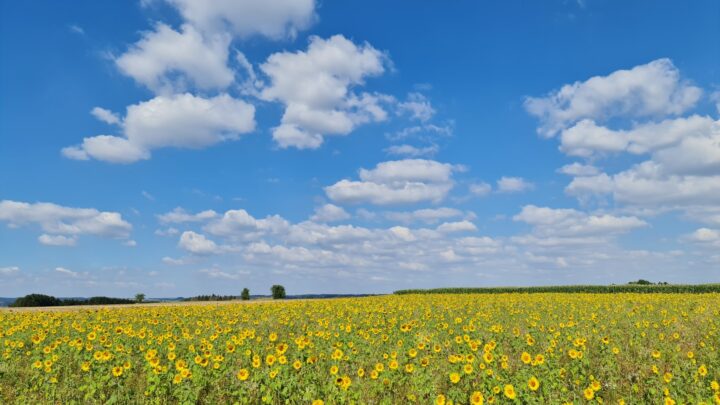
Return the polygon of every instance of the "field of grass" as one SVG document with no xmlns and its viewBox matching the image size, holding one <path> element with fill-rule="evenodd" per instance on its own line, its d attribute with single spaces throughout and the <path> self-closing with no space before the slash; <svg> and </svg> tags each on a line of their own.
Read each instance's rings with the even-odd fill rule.
<svg viewBox="0 0 720 405">
<path fill-rule="evenodd" d="M 188 305 L 155 305 L 115 308 L 75 308 L 59 311 L 0 311 L 0 404 L 70 403 L 178 403 L 375 404 L 589 403 L 720 403 L 720 294 L 584 294 L 540 293 L 524 294 L 399 295 L 328 300 Z"/>
</svg>

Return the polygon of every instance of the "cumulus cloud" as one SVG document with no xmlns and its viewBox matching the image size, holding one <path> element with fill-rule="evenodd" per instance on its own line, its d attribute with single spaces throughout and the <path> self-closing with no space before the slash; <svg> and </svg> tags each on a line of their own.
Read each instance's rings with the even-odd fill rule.
<svg viewBox="0 0 720 405">
<path fill-rule="evenodd" d="M 331 200 L 342 203 L 367 203 L 379 205 L 402 204 L 415 203 L 424 201 L 439 202 L 445 198 L 453 186 L 452 173 L 460 169 L 456 166 L 431 160 L 415 159 L 405 159 L 407 160 L 389 161 L 380 163 L 373 169 L 361 169 L 359 173 L 360 181 L 342 180 L 325 188 L 325 192 Z"/>
<path fill-rule="evenodd" d="M 311 36 L 307 51 L 273 53 L 259 68 L 271 82 L 261 90 L 259 95 L 264 100 L 281 102 L 286 106 L 280 125 L 273 129 L 273 138 L 282 147 L 311 148 L 317 148 L 322 144 L 325 135 L 347 135 L 360 124 L 386 119 L 387 114 L 380 104 L 387 100 L 386 96 L 352 92 L 352 87 L 363 85 L 366 78 L 384 73 L 385 56 L 367 43 L 358 46 L 341 35 L 336 35 L 327 39 Z"/>
<path fill-rule="evenodd" d="M 214 218 L 219 214 L 212 210 L 206 210 L 193 214 L 189 213 L 181 207 L 177 207 L 168 213 L 157 215 L 158 221 L 164 224 L 174 223 L 197 222 L 206 221 Z"/>
<path fill-rule="evenodd" d="M 122 123 L 123 136 L 101 135 L 87 138 L 79 145 L 68 147 L 62 150 L 63 155 L 72 159 L 86 160 L 92 158 L 113 163 L 131 163 L 151 157 L 151 150 L 168 147 L 200 149 L 228 140 L 236 140 L 243 134 L 251 132 L 255 129 L 254 106 L 225 94 L 209 98 L 204 98 L 186 93 L 167 96 L 158 96 L 148 101 L 129 106 Z"/>
<path fill-rule="evenodd" d="M 273 233 L 278 233 L 285 232 L 289 225 L 287 221 L 278 215 L 269 216 L 263 219 L 257 219 L 244 210 L 241 209 L 237 210 L 229 210 L 224 213 L 222 217 L 208 223 L 203 229 L 212 235 L 229 237 L 250 238 L 266 232 Z"/>
<path fill-rule="evenodd" d="M 560 150 L 568 155 L 584 158 L 591 162 L 613 155 L 644 156 L 637 164 L 637 158 L 620 160 L 634 163 L 613 173 L 604 173 L 593 166 L 576 163 L 564 167 L 559 171 L 574 177 L 565 190 L 567 194 L 576 197 L 584 204 L 596 201 L 604 204 L 609 199 L 624 209 L 637 212 L 656 213 L 671 210 L 683 210 L 686 217 L 712 224 L 715 214 L 708 212 L 719 203 L 720 183 L 720 121 L 708 116 L 692 115 L 685 117 L 677 117 L 694 106 L 702 93 L 701 89 L 682 79 L 679 72 L 668 59 L 662 59 L 627 70 L 621 70 L 604 77 L 597 77 L 567 86 L 545 98 L 528 99 L 526 105 L 530 113 L 541 119 L 540 133 L 549 136 L 560 134 Z M 608 124 L 621 125 L 628 122 L 625 128 L 610 128 Z"/>
<path fill-rule="evenodd" d="M 459 217 L 463 216 L 463 212 L 457 209 L 448 207 L 442 207 L 438 208 L 430 208 L 420 209 L 413 211 L 392 211 L 383 213 L 385 218 L 394 221 L 406 223 L 423 222 L 429 224 L 433 224 L 445 219 Z"/>
<path fill-rule="evenodd" d="M 350 218 L 351 216 L 341 207 L 337 206 L 333 204 L 325 204 L 321 206 L 316 208 L 313 216 L 311 216 L 310 220 L 316 222 L 331 222 L 342 221 Z"/>
<path fill-rule="evenodd" d="M 38 237 L 38 241 L 42 244 L 50 246 L 75 246 L 77 242 L 77 237 L 75 236 L 53 235 L 43 234 Z"/>
<path fill-rule="evenodd" d="M 488 194 L 492 191 L 492 186 L 489 184 L 484 182 L 480 182 L 478 183 L 474 183 L 469 185 L 469 189 L 470 193 L 476 196 L 484 196 Z"/>
<path fill-rule="evenodd" d="M 438 226 L 437 229 L 438 231 L 443 233 L 464 232 L 470 232 L 477 231 L 477 228 L 472 222 L 465 220 L 461 221 L 455 222 L 446 222 Z"/>
<path fill-rule="evenodd" d="M 507 273 L 499 274 L 496 282 L 501 283 L 508 274 L 546 274 L 571 269 L 584 275 L 623 264 L 623 269 L 663 265 L 668 268 L 679 264 L 676 254 L 622 249 L 615 242 L 618 235 L 646 226 L 645 222 L 635 217 L 588 213 L 579 210 L 526 206 L 517 216 L 516 220 L 531 225 L 531 231 L 519 235 L 495 238 L 480 234 L 469 216 L 428 221 L 408 222 L 407 226 L 367 227 L 346 224 L 338 225 L 308 221 L 293 223 L 272 215 L 265 218 L 276 218 L 283 225 L 281 230 L 256 225 L 257 218 L 240 210 L 230 210 L 222 216 L 235 219 L 231 222 L 245 225 L 228 227 L 214 237 L 212 244 L 192 255 L 193 263 L 231 263 L 232 268 L 239 266 L 250 271 L 270 271 L 290 277 L 311 277 L 315 280 L 334 280 L 338 278 L 364 280 L 374 278 L 383 282 L 410 280 L 414 283 L 424 279 L 431 283 L 437 275 L 452 280 L 458 277 L 469 280 L 493 278 L 497 268 L 507 269 Z M 205 266 L 209 271 L 225 273 L 234 277 L 241 273 L 218 266 Z M 202 236 L 198 245 L 206 245 L 209 238 Z M 426 227 L 425 223 L 439 223 L 436 227 Z M 563 272 L 557 274 L 561 277 L 576 274 Z M 217 278 L 230 278 L 217 273 Z"/>
<path fill-rule="evenodd" d="M 117 114 L 109 110 L 99 107 L 95 107 L 91 110 L 91 114 L 97 119 L 108 124 L 112 125 L 120 123 L 120 119 Z"/>
<path fill-rule="evenodd" d="M 714 229 L 704 228 L 699 228 L 686 238 L 690 241 L 705 245 L 720 246 L 720 231 Z"/>
<path fill-rule="evenodd" d="M 113 238 L 127 239 L 133 226 L 124 220 L 118 212 L 102 212 L 92 208 L 75 208 L 62 206 L 51 203 L 31 203 L 3 200 L 0 204 L 0 221 L 7 222 L 10 227 L 17 227 L 33 225 L 40 227 L 44 233 L 37 239 L 44 244 L 70 246 L 74 244 L 77 238 L 82 235 L 90 235 Z"/>
<path fill-rule="evenodd" d="M 599 154 L 604 154 L 624 152 L 635 154 L 644 154 L 681 147 L 685 142 L 713 142 L 720 132 L 720 122 L 716 121 L 709 117 L 694 115 L 689 117 L 668 119 L 658 122 L 646 122 L 639 124 L 628 130 L 614 130 L 598 125 L 593 120 L 584 120 L 572 127 L 562 132 L 560 149 L 565 153 L 572 156 L 589 157 Z"/>
<path fill-rule="evenodd" d="M 428 121 L 435 115 L 435 111 L 427 97 L 420 93 L 410 93 L 405 101 L 397 103 L 397 113 L 400 115 L 407 115 L 412 119 L 424 122 Z"/>
<path fill-rule="evenodd" d="M 577 177 L 597 175 L 601 171 L 596 167 L 592 165 L 579 163 L 580 162 L 572 162 L 574 163 L 565 165 L 558 170 L 558 172 L 564 174 Z"/>
<path fill-rule="evenodd" d="M 403 144 L 401 145 L 393 145 L 385 149 L 385 152 L 391 155 L 395 155 L 411 157 L 417 157 L 432 156 L 436 154 L 439 150 L 438 146 L 434 144 L 429 146 L 423 147 L 418 147 L 407 144 Z"/>
<path fill-rule="evenodd" d="M 184 231 L 182 234 L 178 243 L 178 247 L 190 253 L 198 255 L 206 255 L 219 253 L 223 250 L 214 241 L 207 239 L 204 235 L 191 231 Z"/>
<path fill-rule="evenodd" d="M 235 280 L 239 280 L 242 276 L 248 273 L 232 273 L 226 272 L 216 268 L 211 268 L 209 269 L 203 269 L 198 272 L 205 275 L 210 278 L 217 279 Z"/>
<path fill-rule="evenodd" d="M 55 267 L 55 272 L 59 273 L 66 276 L 73 278 L 78 278 L 80 275 L 80 273 L 73 271 L 63 267 Z"/>
<path fill-rule="evenodd" d="M 164 0 L 168 3 L 177 8 L 184 19 L 199 29 L 208 34 L 223 32 L 229 32 L 238 37 L 248 37 L 254 35 L 260 35 L 275 39 L 280 39 L 284 37 L 294 37 L 298 31 L 308 28 L 315 19 L 315 0 L 268 0 L 259 2 L 252 0 L 220 1 L 194 0 Z"/>
<path fill-rule="evenodd" d="M 702 94 L 701 89 L 680 78 L 680 73 L 669 59 L 658 59 L 647 64 L 634 67 L 628 70 L 618 70 L 606 76 L 596 76 L 584 81 L 566 85 L 544 97 L 528 97 L 524 104 L 529 113 L 539 118 L 542 123 L 537 132 L 546 137 L 554 136 L 563 129 L 583 119 L 603 120 L 614 116 L 637 117 L 659 116 L 671 114 L 678 115 L 693 107 Z"/>
<path fill-rule="evenodd" d="M 532 225 L 535 233 L 542 236 L 604 236 L 628 232 L 648 225 L 645 221 L 633 216 L 626 216 L 620 217 L 606 214 L 600 215 L 591 215 L 572 209 L 557 209 L 527 205 L 522 208 L 521 212 L 513 217 L 514 220 Z"/>
<path fill-rule="evenodd" d="M 6 276 L 16 274 L 20 272 L 20 268 L 17 266 L 8 266 L 4 267 L 0 267 L 0 275 Z"/>
<path fill-rule="evenodd" d="M 227 65 L 229 44 L 231 39 L 230 35 L 218 34 L 204 36 L 189 24 L 182 24 L 180 31 L 176 31 L 166 24 L 158 23 L 152 31 L 144 33 L 142 39 L 135 44 L 126 52 L 115 59 L 115 63 L 121 72 L 157 93 L 166 94 L 185 91 L 191 88 L 197 88 L 203 90 L 223 90 L 234 81 L 234 73 Z"/>
<path fill-rule="evenodd" d="M 505 193 L 511 193 L 522 192 L 533 189 L 534 185 L 526 180 L 520 177 L 501 177 L 497 182 L 497 188 L 498 192 Z"/>
</svg>

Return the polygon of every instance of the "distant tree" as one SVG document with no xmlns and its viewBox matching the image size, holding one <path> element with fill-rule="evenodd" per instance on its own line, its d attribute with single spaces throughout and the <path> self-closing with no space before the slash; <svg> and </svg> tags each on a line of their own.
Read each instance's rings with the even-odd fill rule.
<svg viewBox="0 0 720 405">
<path fill-rule="evenodd" d="M 58 306 L 62 304 L 61 300 L 55 297 L 41 294 L 30 294 L 23 297 L 17 299 L 9 307 L 31 307 L 54 306 Z"/>
<path fill-rule="evenodd" d="M 135 302 L 140 303 L 142 303 L 145 299 L 145 294 L 143 293 L 139 293 L 135 295 Z"/>
<path fill-rule="evenodd" d="M 647 280 L 641 279 L 640 279 L 637 281 L 630 282 L 627 284 L 640 285 L 652 285 L 653 283 Z"/>
<path fill-rule="evenodd" d="M 241 299 L 244 300 L 250 300 L 250 293 L 248 288 L 244 288 L 241 293 Z"/>
<path fill-rule="evenodd" d="M 275 299 L 284 299 L 286 296 L 285 288 L 281 285 L 273 285 L 271 288 L 272 298 Z"/>
</svg>

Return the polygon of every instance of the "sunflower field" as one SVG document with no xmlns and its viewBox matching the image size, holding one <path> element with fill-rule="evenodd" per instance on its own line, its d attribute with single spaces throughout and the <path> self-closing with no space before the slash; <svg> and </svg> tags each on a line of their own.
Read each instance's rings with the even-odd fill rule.
<svg viewBox="0 0 720 405">
<path fill-rule="evenodd" d="M 398 295 L 346 299 L 218 304 L 151 305 L 116 308 L 78 308 L 50 311 L 0 310 L 0 404 L 142 404 L 412 404 L 555 403 L 670 404 L 720 404 L 720 294 L 608 294 L 516 294 Z"/>
</svg>

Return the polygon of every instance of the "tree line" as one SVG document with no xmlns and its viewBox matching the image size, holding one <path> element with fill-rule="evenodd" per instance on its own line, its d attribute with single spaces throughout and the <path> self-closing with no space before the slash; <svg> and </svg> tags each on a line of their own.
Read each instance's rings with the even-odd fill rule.
<svg viewBox="0 0 720 405">
<path fill-rule="evenodd" d="M 145 294 L 140 293 L 135 295 L 135 299 L 114 298 L 101 296 L 92 297 L 87 299 L 71 298 L 64 299 L 42 294 L 30 294 L 16 299 L 9 307 L 44 307 L 67 306 L 90 305 L 107 305 L 140 303 L 145 302 Z M 202 295 L 183 299 L 183 301 L 224 301 L 241 299 L 242 300 L 250 300 L 250 292 L 248 288 L 244 288 L 239 296 L 210 294 L 212 295 Z M 271 294 L 273 299 L 282 299 L 286 298 L 286 292 L 284 286 L 280 285 L 273 285 L 271 288 Z"/>
<path fill-rule="evenodd" d="M 458 288 L 414 289 L 407 289 L 395 291 L 394 294 L 470 294 L 481 293 L 485 294 L 508 293 L 715 293 L 720 292 L 720 284 L 678 285 L 663 283 L 643 283 L 633 282 L 626 285 L 611 285 L 607 286 L 597 285 L 549 286 L 523 287 L 504 287 Z"/>
</svg>

